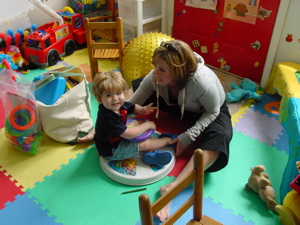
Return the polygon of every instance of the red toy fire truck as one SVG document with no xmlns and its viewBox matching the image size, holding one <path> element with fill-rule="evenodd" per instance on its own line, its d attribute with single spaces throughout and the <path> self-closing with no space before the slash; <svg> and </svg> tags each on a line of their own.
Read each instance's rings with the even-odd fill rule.
<svg viewBox="0 0 300 225">
<path fill-rule="evenodd" d="M 56 22 L 52 21 L 45 24 L 37 28 L 36 30 L 25 36 L 25 40 L 23 46 L 24 54 L 24 58 L 30 63 L 32 63 L 38 66 L 48 66 L 55 65 L 63 56 L 70 55 L 77 49 L 77 45 L 81 45 L 86 43 L 86 37 L 84 27 L 83 18 L 80 13 L 74 13 L 70 7 L 65 7 L 62 11 L 56 12 L 64 19 L 64 24 L 60 25 Z"/>
</svg>

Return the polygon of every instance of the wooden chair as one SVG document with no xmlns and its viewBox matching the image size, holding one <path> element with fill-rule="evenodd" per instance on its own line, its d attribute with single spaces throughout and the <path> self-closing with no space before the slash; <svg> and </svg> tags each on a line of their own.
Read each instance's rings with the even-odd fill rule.
<svg viewBox="0 0 300 225">
<path fill-rule="evenodd" d="M 105 22 L 116 21 L 116 19 L 118 16 L 118 12 L 117 12 L 115 0 L 109 0 L 107 3 L 107 8 L 111 13 L 108 15 L 106 15 L 90 17 L 89 18 L 90 21 L 94 22 L 98 21 L 99 22 Z M 114 32 L 111 31 L 113 30 L 106 29 L 108 30 L 100 29 L 102 30 L 98 29 L 96 31 L 95 29 L 93 33 L 96 37 L 107 40 L 112 41 L 114 40 Z"/>
<path fill-rule="evenodd" d="M 122 20 L 120 17 L 116 18 L 116 21 L 102 22 L 98 21 L 99 17 L 94 18 L 86 18 L 84 19 L 86 34 L 88 53 L 89 51 L 89 57 L 91 72 L 92 79 L 94 78 L 95 74 L 99 72 L 98 63 L 99 60 L 107 59 L 114 60 L 119 59 L 120 69 L 121 70 L 122 59 L 125 45 L 123 41 L 123 33 Z M 100 30 L 110 31 L 111 35 L 111 41 L 101 40 L 93 33 L 96 31 L 102 31 Z"/>
<path fill-rule="evenodd" d="M 186 225 L 222 225 L 220 223 L 207 216 L 202 216 L 203 185 L 204 179 L 203 151 L 201 149 L 197 149 L 194 154 L 194 169 L 184 178 L 176 185 L 163 195 L 151 205 L 149 196 L 146 194 L 141 194 L 139 197 L 139 206 L 141 221 L 142 225 L 153 225 L 153 216 L 155 215 L 168 203 L 181 192 L 192 183 L 194 183 L 194 191 L 192 196 L 177 209 L 163 224 L 165 225 L 169 224 L 173 224 L 193 205 L 193 218 Z"/>
</svg>

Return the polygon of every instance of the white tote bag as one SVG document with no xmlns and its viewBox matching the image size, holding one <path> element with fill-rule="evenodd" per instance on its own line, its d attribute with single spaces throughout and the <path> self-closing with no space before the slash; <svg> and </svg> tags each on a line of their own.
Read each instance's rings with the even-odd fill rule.
<svg viewBox="0 0 300 225">
<path fill-rule="evenodd" d="M 84 72 L 79 67 L 71 66 L 69 67 L 64 67 L 49 71 L 43 75 L 45 78 L 36 82 L 36 90 L 42 87 L 58 76 L 63 77 L 66 79 L 71 79 L 76 81 L 76 84 L 62 95 L 61 95 L 55 103 L 51 105 L 47 105 L 37 100 L 38 105 L 38 109 L 43 130 L 48 136 L 57 141 L 70 144 L 77 144 L 77 137 L 82 137 L 89 133 L 93 128 L 93 122 L 91 116 L 91 112 L 90 93 Z"/>
</svg>

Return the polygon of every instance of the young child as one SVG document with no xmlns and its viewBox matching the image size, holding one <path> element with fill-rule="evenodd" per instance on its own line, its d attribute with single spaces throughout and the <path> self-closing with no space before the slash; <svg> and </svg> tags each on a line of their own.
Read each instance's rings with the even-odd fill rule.
<svg viewBox="0 0 300 225">
<path fill-rule="evenodd" d="M 78 140 L 80 143 L 94 138 L 96 147 L 100 155 L 111 160 L 121 160 L 135 157 L 139 157 L 139 151 L 149 151 L 143 155 L 142 160 L 145 163 L 150 165 L 155 164 L 163 166 L 169 163 L 172 158 L 172 153 L 169 151 L 163 151 L 155 150 L 170 144 L 171 141 L 176 138 L 176 135 L 162 133 L 159 138 L 151 138 L 138 142 L 127 140 L 137 137 L 150 129 L 156 130 L 156 124 L 152 121 L 147 121 L 137 126 L 128 128 L 126 125 L 127 114 L 133 113 L 139 115 L 147 115 L 153 112 L 157 108 L 151 107 L 152 103 L 143 107 L 142 106 L 125 101 L 125 95 L 128 89 L 128 85 L 120 72 L 114 71 L 97 73 L 92 84 L 92 92 L 98 102 L 99 102 L 98 113 L 94 131 L 84 138 Z"/>
</svg>

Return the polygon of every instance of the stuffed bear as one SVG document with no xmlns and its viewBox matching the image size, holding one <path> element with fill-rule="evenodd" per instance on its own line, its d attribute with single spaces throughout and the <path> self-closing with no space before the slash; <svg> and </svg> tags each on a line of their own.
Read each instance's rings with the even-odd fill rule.
<svg viewBox="0 0 300 225">
<path fill-rule="evenodd" d="M 229 102 L 237 102 L 243 98 L 260 100 L 263 98 L 258 94 L 256 92 L 256 83 L 251 80 L 247 78 L 246 78 L 239 84 L 242 86 L 238 86 L 235 82 L 232 82 L 231 85 L 232 91 L 227 93 L 226 94 L 226 101 Z"/>
<path fill-rule="evenodd" d="M 245 188 L 245 189 L 249 191 L 253 191 L 259 194 L 260 198 L 266 203 L 269 209 L 276 213 L 275 207 L 277 204 L 275 200 L 275 192 L 273 188 L 270 186 L 272 185 L 270 180 L 268 174 L 264 173 L 265 169 L 265 167 L 261 165 L 258 165 L 251 169 L 251 171 L 252 171 L 250 176 L 248 179 L 248 183 L 246 183 Z"/>
</svg>

